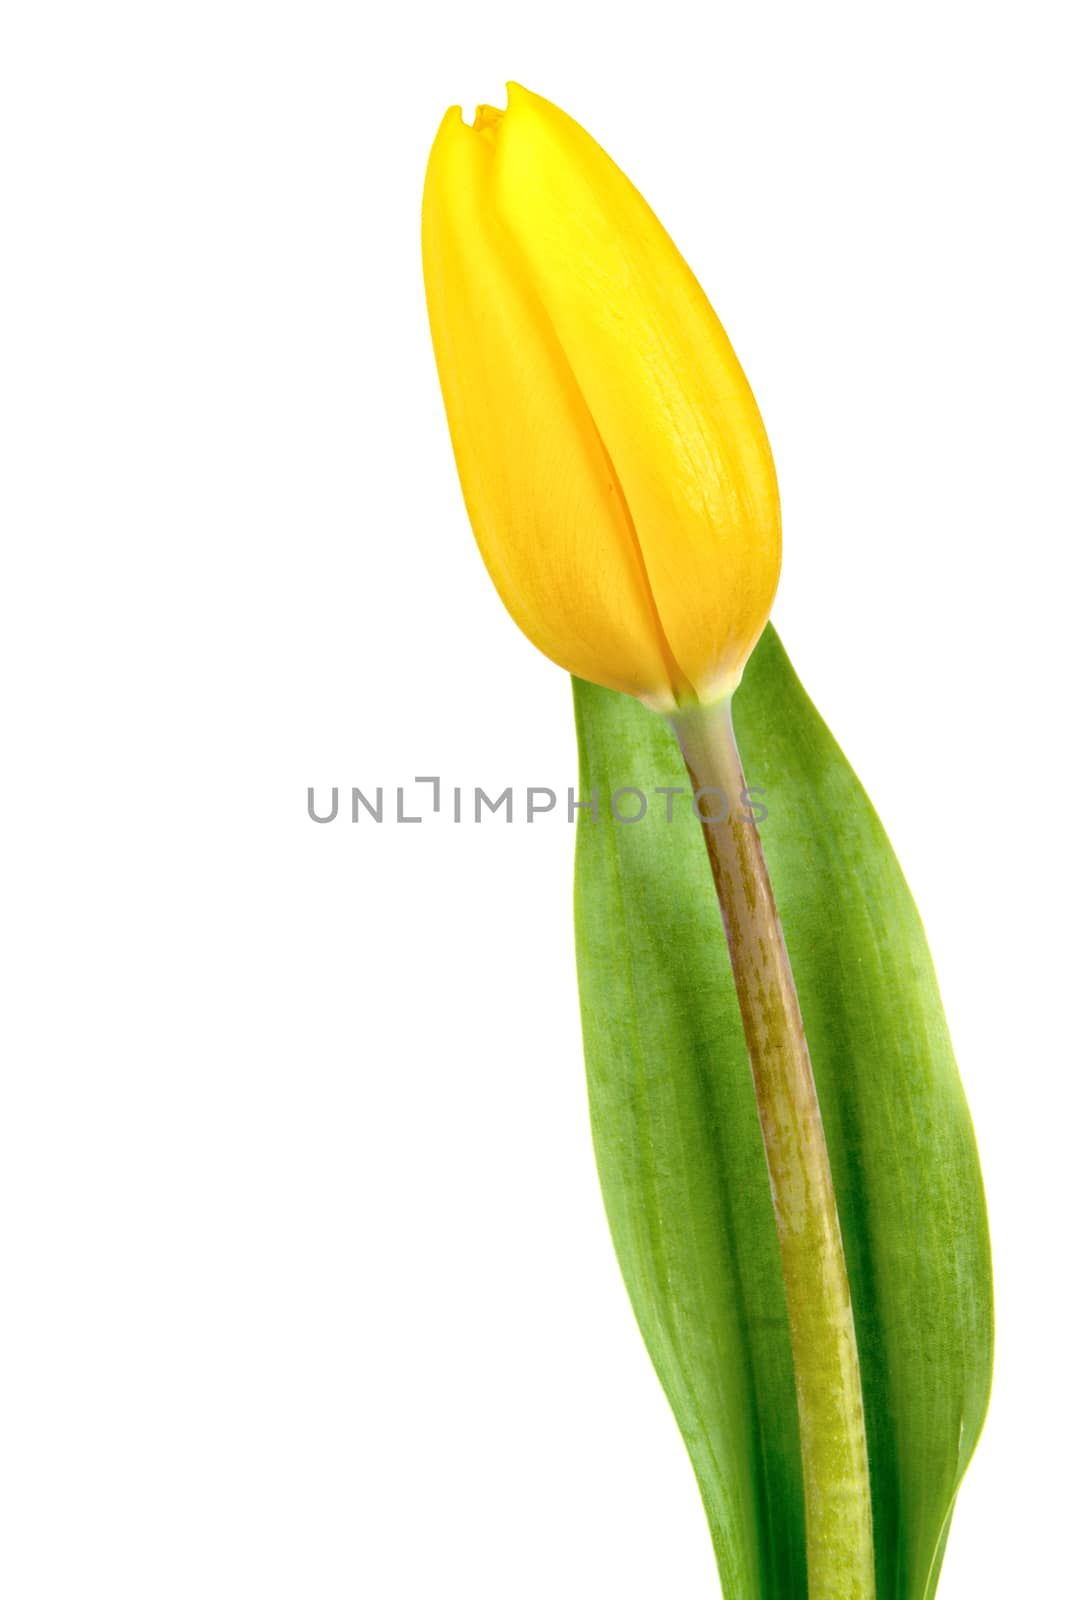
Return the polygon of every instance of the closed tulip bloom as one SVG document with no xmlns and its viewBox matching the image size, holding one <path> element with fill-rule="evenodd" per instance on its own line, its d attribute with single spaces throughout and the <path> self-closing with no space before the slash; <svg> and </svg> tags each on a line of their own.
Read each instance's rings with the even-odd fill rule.
<svg viewBox="0 0 1067 1600">
<path fill-rule="evenodd" d="M 662 710 L 729 697 L 769 616 L 780 567 L 780 513 L 773 459 L 756 403 L 724 330 L 685 261 L 636 189 L 590 136 L 552 103 L 510 83 L 506 112 L 480 106 L 473 127 L 452 107 L 442 122 L 429 159 L 423 205 L 423 258 L 431 330 L 456 460 L 470 520 L 492 580 L 516 623 L 547 656 L 579 677 L 632 694 Z"/>
</svg>

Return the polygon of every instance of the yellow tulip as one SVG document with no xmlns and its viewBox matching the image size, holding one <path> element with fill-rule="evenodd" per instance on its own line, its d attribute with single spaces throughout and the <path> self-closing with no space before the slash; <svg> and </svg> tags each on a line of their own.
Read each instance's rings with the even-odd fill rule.
<svg viewBox="0 0 1067 1600">
<path fill-rule="evenodd" d="M 456 106 L 445 115 L 430 155 L 423 204 L 423 262 L 433 343 L 465 502 L 484 561 L 505 605 L 527 636 L 551 659 L 582 678 L 630 693 L 662 710 L 730 696 L 771 611 L 780 565 L 780 512 L 773 460 L 757 405 L 724 330 L 685 261 L 643 198 L 591 137 L 555 105 L 511 83 L 506 111 L 481 106 L 471 127 Z"/>
</svg>

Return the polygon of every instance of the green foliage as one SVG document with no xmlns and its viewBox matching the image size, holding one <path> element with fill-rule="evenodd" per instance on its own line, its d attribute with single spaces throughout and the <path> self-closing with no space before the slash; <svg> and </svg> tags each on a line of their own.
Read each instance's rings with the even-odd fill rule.
<svg viewBox="0 0 1067 1600">
<path fill-rule="evenodd" d="M 601 794 L 600 820 L 582 812 L 575 865 L 577 950 L 592 1126 L 599 1174 L 612 1236 L 641 1332 L 682 1432 L 701 1488 L 727 1600 L 799 1600 L 805 1593 L 804 1522 L 792 1362 L 774 1220 L 742 1029 L 700 826 L 691 813 L 686 772 L 668 722 L 629 698 L 574 680 L 582 795 Z M 767 628 L 734 702 L 735 728 L 749 784 L 762 786 L 769 815 L 760 827 L 799 992 L 830 1152 L 851 1286 L 863 1382 L 874 1510 L 879 1600 L 927 1600 L 934 1592 L 953 1502 L 986 1413 L 992 1364 L 992 1296 L 987 1224 L 976 1147 L 921 923 L 887 838 L 862 788 L 796 677 L 773 630 Z M 654 801 L 641 822 L 614 822 L 607 798 L 624 785 L 639 788 Z M 671 824 L 655 787 L 678 789 Z"/>
</svg>

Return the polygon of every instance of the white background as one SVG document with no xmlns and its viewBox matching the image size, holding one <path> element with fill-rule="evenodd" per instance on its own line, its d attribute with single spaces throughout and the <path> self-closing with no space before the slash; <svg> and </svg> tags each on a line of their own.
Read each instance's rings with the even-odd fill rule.
<svg viewBox="0 0 1067 1600">
<path fill-rule="evenodd" d="M 569 683 L 516 633 L 481 568 L 459 499 L 425 324 L 417 243 L 422 166 L 448 104 L 497 101 L 509 75 L 554 98 L 591 129 L 648 195 L 702 279 L 750 375 L 777 455 L 785 514 L 785 569 L 776 618 L 801 674 L 875 799 L 924 913 L 984 1157 L 997 1269 L 999 1344 L 994 1407 L 950 1539 L 941 1598 L 1055 1593 L 1062 1569 L 1063 828 L 1061 582 L 1063 539 L 1062 58 L 1052 5 L 883 7 L 453 3 L 425 10 L 314 4 L 15 4 L 0 39 L 3 597 L 4 1080 L 0 1138 L 1 1589 L 11 1600 L 149 1597 L 709 1597 L 716 1583 L 695 1484 L 629 1314 L 602 1217 L 588 1139 L 570 927 L 571 830 L 558 817 L 524 827 L 311 825 L 305 786 L 395 785 L 429 772 L 462 786 L 573 782 Z"/>
</svg>

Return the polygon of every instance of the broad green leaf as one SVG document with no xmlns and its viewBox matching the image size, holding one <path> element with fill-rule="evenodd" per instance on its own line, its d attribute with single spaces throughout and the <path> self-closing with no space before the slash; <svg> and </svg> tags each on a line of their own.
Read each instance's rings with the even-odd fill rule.
<svg viewBox="0 0 1067 1600">
<path fill-rule="evenodd" d="M 576 862 L 577 952 L 592 1126 L 599 1174 L 612 1236 L 641 1332 L 684 1437 L 701 1489 L 727 1600 L 801 1600 L 806 1591 L 803 1510 L 792 1364 L 774 1221 L 745 1046 L 700 825 L 692 816 L 686 772 L 668 722 L 629 698 L 574 680 L 583 796 L 599 791 L 600 819 L 581 813 Z M 760 828 L 798 987 L 826 1129 L 850 1278 L 863 1382 L 874 1508 L 879 1600 L 928 1600 L 935 1588 L 954 1498 L 986 1413 L 992 1361 L 991 1271 L 983 1191 L 973 1133 L 921 924 L 887 838 L 862 788 L 796 677 L 772 628 L 751 659 L 735 703 L 735 727 L 750 786 L 762 786 L 768 813 Z M 640 822 L 613 821 L 608 798 L 622 787 L 641 789 L 651 802 Z M 672 823 L 656 787 L 677 789 Z M 636 813 L 636 797 L 622 796 L 620 813 Z"/>
</svg>

